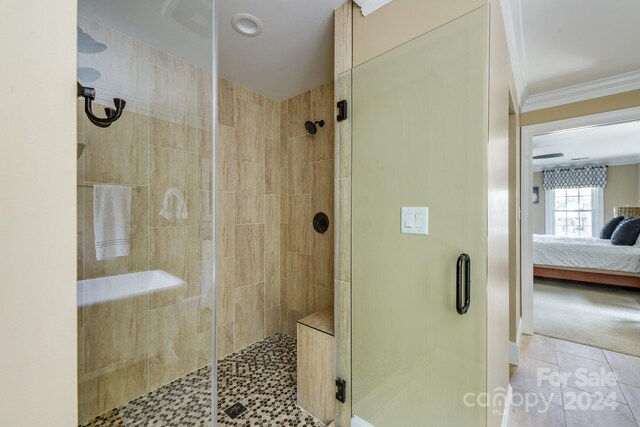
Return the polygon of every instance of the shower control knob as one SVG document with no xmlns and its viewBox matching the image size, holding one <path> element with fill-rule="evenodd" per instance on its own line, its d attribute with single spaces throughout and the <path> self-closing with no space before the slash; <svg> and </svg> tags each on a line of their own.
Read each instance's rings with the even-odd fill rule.
<svg viewBox="0 0 640 427">
<path fill-rule="evenodd" d="M 321 233 L 321 234 L 326 232 L 329 226 L 329 219 L 327 215 L 323 212 L 319 212 L 314 215 L 313 220 L 313 226 L 316 232 Z"/>
</svg>

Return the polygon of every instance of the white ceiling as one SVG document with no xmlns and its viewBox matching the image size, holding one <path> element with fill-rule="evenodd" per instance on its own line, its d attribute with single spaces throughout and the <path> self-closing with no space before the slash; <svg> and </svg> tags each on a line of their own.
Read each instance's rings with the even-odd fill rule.
<svg viewBox="0 0 640 427">
<path fill-rule="evenodd" d="M 222 76 L 249 87 L 277 100 L 285 99 L 333 79 L 333 11 L 346 0 L 219 0 L 219 71 Z M 263 31 L 261 35 L 253 38 L 245 37 L 237 33 L 230 25 L 232 16 L 240 12 L 246 12 L 256 16 L 263 22 Z"/>
<path fill-rule="evenodd" d="M 570 87 L 623 75 L 629 80 L 628 73 L 639 73 L 631 76 L 634 84 L 640 85 L 640 0 L 508 0 L 505 4 L 506 25 L 509 38 L 509 47 L 521 96 L 521 105 L 526 104 L 527 98 Z M 623 88 L 617 91 L 628 90 Z"/>
<path fill-rule="evenodd" d="M 219 45 L 219 74 L 224 77 L 278 100 L 287 98 L 331 80 L 333 76 L 333 11 L 347 0 L 218 0 Z M 163 16 L 162 11 L 167 1 L 155 0 L 79 0 L 79 14 L 132 36 L 160 49 L 204 68 L 210 68 L 212 59 L 211 39 L 201 36 L 170 18 Z M 246 37 L 237 33 L 231 26 L 231 17 L 239 12 L 249 13 L 258 17 L 263 25 L 263 33 L 256 37 Z M 212 0 L 197 0 L 210 4 Z"/>
<path fill-rule="evenodd" d="M 533 141 L 533 156 L 555 153 L 564 153 L 563 157 L 558 158 L 534 160 L 533 165 L 534 171 L 563 166 L 591 164 L 604 164 L 611 165 L 636 163 L 640 162 L 640 121 L 629 122 L 609 125 L 576 129 L 534 136 Z M 573 159 L 589 157 L 585 159 L 572 161 Z"/>
<path fill-rule="evenodd" d="M 80 15 L 129 35 L 161 50 L 165 51 L 203 68 L 211 69 L 212 55 L 211 39 L 197 34 L 170 18 L 164 17 L 161 13 L 167 1 L 159 0 L 78 0 L 78 11 Z M 234 1 L 232 0 L 219 0 L 223 1 Z"/>
</svg>

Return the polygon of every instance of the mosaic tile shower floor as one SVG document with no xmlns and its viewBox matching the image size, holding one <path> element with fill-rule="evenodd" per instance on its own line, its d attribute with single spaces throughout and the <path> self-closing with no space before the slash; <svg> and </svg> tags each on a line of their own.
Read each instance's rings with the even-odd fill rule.
<svg viewBox="0 0 640 427">
<path fill-rule="evenodd" d="M 219 361 L 218 372 L 218 426 L 283 426 L 308 426 L 319 427 L 324 425 L 296 406 L 296 339 L 280 334 L 276 334 L 250 346 Z M 158 427 L 209 426 L 210 414 L 210 367 L 204 367 L 160 388 L 96 418 L 89 423 L 86 427 L 109 427 L 150 426 Z M 233 421 L 222 410 L 240 401 L 248 410 Z"/>
</svg>

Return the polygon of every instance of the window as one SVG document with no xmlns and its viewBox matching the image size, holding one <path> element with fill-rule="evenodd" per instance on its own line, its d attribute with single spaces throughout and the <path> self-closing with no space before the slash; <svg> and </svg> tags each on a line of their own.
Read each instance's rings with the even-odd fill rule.
<svg viewBox="0 0 640 427">
<path fill-rule="evenodd" d="M 602 188 L 572 188 L 564 189 L 560 188 L 553 190 L 547 190 L 546 195 L 546 233 L 554 235 L 572 237 L 597 237 L 602 226 L 603 208 L 603 193 Z"/>
</svg>

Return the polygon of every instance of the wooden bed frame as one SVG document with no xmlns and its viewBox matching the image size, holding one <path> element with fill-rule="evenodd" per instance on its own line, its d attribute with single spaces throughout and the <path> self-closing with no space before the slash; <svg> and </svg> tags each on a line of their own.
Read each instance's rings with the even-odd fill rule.
<svg viewBox="0 0 640 427">
<path fill-rule="evenodd" d="M 535 277 L 549 278 L 567 280 L 618 286 L 640 288 L 640 274 L 624 273 L 613 271 L 601 270 L 583 269 L 563 267 L 541 266 L 534 265 L 533 271 Z"/>
<path fill-rule="evenodd" d="M 618 286 L 640 288 L 640 274 L 628 273 L 616 271 L 589 269 L 583 269 L 557 266 L 536 266 L 535 264 L 533 268 L 535 277 L 550 278 L 585 282 Z M 631 217 L 640 217 L 640 207 L 632 207 L 627 206 L 623 207 L 614 207 L 614 217 L 620 216 Z"/>
</svg>

